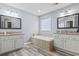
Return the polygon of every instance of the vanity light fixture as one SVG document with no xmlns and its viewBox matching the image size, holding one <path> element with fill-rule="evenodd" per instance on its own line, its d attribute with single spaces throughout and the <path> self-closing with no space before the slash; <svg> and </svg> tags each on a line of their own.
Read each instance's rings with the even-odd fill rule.
<svg viewBox="0 0 79 59">
<path fill-rule="evenodd" d="M 40 14 L 41 10 L 40 9 L 36 11 L 38 11 Z"/>
<path fill-rule="evenodd" d="M 65 15 L 65 14 L 66 13 L 62 12 L 58 15 L 61 17 Z"/>
<path fill-rule="evenodd" d="M 13 11 L 10 11 L 8 8 L 7 10 L 1 7 L 0 8 L 1 13 L 2 11 L 2 15 L 7 15 L 15 17 L 19 17 L 19 14 Z"/>
<path fill-rule="evenodd" d="M 63 16 L 71 14 L 75 13 L 73 12 L 75 11 L 71 9 L 67 9 L 69 10 L 66 10 L 60 13 L 59 16 Z"/>
<path fill-rule="evenodd" d="M 18 16 L 18 13 L 12 11 L 11 14 L 11 15 Z"/>
<path fill-rule="evenodd" d="M 19 14 L 15 12 L 6 10 L 7 11 L 4 11 L 5 14 L 13 16 L 18 17 Z"/>
<path fill-rule="evenodd" d="M 54 3 L 51 5 L 58 5 L 60 3 Z"/>
<path fill-rule="evenodd" d="M 69 14 L 73 14 L 74 12 L 74 10 L 69 9 L 67 13 Z"/>
<path fill-rule="evenodd" d="M 10 11 L 3 11 L 7 14 L 10 14 Z"/>
</svg>

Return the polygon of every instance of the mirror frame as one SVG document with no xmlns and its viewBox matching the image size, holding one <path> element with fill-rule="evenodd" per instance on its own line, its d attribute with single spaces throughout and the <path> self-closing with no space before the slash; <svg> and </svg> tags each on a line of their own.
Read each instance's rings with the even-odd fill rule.
<svg viewBox="0 0 79 59">
<path fill-rule="evenodd" d="M 7 16 L 5 15 L 0 15 L 0 29 L 22 29 L 22 21 L 21 20 L 23 19 L 15 17 L 13 17 L 20 20 L 20 28 L 1 28 L 1 16 Z M 13 16 L 9 16 L 7 17 L 11 17 Z"/>
<path fill-rule="evenodd" d="M 57 29 L 72 29 L 79 28 L 79 13 L 75 13 L 77 14 L 67 15 L 62 17 L 58 17 L 57 20 Z M 59 22 L 59 19 L 65 17 L 72 16 L 73 15 L 78 15 L 78 27 L 59 27 L 59 23 L 58 25 Z"/>
</svg>

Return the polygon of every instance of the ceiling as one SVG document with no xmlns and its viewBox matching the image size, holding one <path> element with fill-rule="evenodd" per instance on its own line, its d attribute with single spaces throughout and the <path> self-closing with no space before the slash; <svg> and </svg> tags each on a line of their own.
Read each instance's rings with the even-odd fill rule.
<svg viewBox="0 0 79 59">
<path fill-rule="evenodd" d="M 71 3 L 5 3 L 8 5 L 19 9 L 33 14 L 39 16 L 45 14 L 49 12 L 54 11 L 58 9 L 60 9 L 67 6 L 73 4 Z"/>
</svg>

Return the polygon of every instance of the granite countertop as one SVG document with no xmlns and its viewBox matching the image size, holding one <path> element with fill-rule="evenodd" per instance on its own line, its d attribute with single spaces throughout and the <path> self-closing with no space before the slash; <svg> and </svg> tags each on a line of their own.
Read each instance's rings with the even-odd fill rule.
<svg viewBox="0 0 79 59">
<path fill-rule="evenodd" d="M 0 32 L 0 36 L 10 36 L 21 35 L 25 35 L 23 33 L 19 32 Z"/>
<path fill-rule="evenodd" d="M 79 35 L 79 33 L 55 33 L 53 34 L 58 34 L 69 35 Z"/>
<path fill-rule="evenodd" d="M 23 35 L 25 34 L 17 33 L 15 34 L 0 34 L 0 36 L 12 36 L 19 35 Z"/>
</svg>

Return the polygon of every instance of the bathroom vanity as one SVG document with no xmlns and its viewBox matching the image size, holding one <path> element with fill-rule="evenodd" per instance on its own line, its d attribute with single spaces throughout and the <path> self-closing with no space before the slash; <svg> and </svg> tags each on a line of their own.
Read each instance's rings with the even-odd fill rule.
<svg viewBox="0 0 79 59">
<path fill-rule="evenodd" d="M 67 53 L 65 54 L 72 55 L 79 55 L 79 33 L 67 33 L 69 34 L 65 33 L 62 33 L 58 34 L 59 33 L 53 35 L 54 41 L 54 46 L 57 51 Z"/>
<path fill-rule="evenodd" d="M 53 33 L 54 42 L 54 46 L 57 51 L 62 52 L 63 52 L 68 55 L 79 55 L 79 13 L 74 14 L 68 15 L 67 15 L 60 17 L 57 18 L 57 30 L 58 30 L 54 35 Z"/>
<path fill-rule="evenodd" d="M 14 50 L 22 48 L 24 45 L 24 37 L 23 39 L 24 34 L 22 34 L 22 33 L 18 31 L 19 32 L 13 32 L 13 30 L 10 29 L 18 29 L 20 30 L 21 28 L 21 18 L 18 18 L 4 15 L 0 15 L 0 29 L 5 29 L 5 31 L 3 32 L 0 31 L 0 54 L 6 53 Z M 12 31 L 10 32 L 6 32 L 8 28 L 9 29 Z"/>
<path fill-rule="evenodd" d="M 5 33 L 7 34 L 0 34 L 0 54 L 1 54 L 12 51 L 18 49 L 23 48 L 24 44 L 23 34 L 19 33 L 14 33 L 16 34 L 12 33 L 14 34 L 11 33 L 9 34 Z"/>
</svg>

